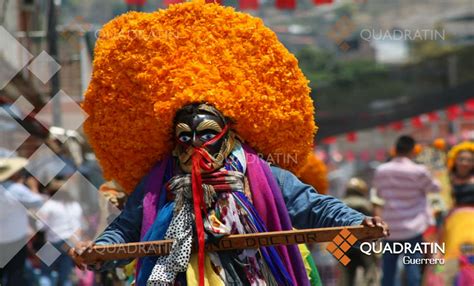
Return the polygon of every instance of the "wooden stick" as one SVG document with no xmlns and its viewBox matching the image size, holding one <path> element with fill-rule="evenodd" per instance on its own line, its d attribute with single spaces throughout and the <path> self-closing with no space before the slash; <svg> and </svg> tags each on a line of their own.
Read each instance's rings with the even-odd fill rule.
<svg viewBox="0 0 474 286">
<path fill-rule="evenodd" d="M 206 251 L 225 251 L 230 250 L 256 248 L 268 246 L 298 244 L 307 243 L 307 244 L 332 241 L 341 230 L 346 229 L 359 240 L 364 240 L 377 239 L 383 237 L 383 227 L 349 226 L 347 227 L 338 227 L 295 230 L 232 235 L 226 236 L 213 243 L 206 243 Z M 90 264 L 102 261 L 128 259 L 147 256 L 161 256 L 169 254 L 173 241 L 170 240 L 155 241 L 108 245 L 97 245 L 81 254 L 86 264 Z"/>
</svg>

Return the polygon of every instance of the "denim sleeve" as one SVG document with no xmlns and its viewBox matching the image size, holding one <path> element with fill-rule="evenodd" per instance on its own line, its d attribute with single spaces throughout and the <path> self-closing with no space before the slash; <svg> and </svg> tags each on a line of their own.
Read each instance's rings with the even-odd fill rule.
<svg viewBox="0 0 474 286">
<path fill-rule="evenodd" d="M 105 245 L 135 242 L 139 241 L 142 221 L 143 211 L 144 183 L 143 179 L 131 195 L 129 197 L 122 212 L 105 230 L 95 241 L 95 245 Z M 127 260 L 107 261 L 101 267 L 100 271 L 104 271 L 116 267 L 124 266 L 132 261 L 132 259 Z"/>
<path fill-rule="evenodd" d="M 140 240 L 140 235 L 143 213 L 143 209 L 144 183 L 142 181 L 128 198 L 124 208 L 120 214 L 105 230 L 95 241 L 95 244 L 100 245 L 114 244 L 136 242 Z"/>
<path fill-rule="evenodd" d="M 271 165 L 271 169 L 281 189 L 293 226 L 299 229 L 331 227 L 357 225 L 361 224 L 365 216 L 361 213 L 350 208 L 342 202 L 334 197 L 318 194 L 314 188 L 301 182 L 297 177 L 290 172 Z"/>
</svg>

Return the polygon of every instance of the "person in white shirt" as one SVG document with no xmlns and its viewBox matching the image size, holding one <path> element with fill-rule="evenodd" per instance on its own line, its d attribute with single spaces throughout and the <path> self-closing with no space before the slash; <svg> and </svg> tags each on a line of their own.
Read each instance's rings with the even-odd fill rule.
<svg viewBox="0 0 474 286">
<path fill-rule="evenodd" d="M 80 240 L 82 229 L 83 211 L 79 203 L 75 201 L 68 190 L 61 187 L 64 185 L 64 181 L 60 179 L 55 179 L 47 186 L 47 190 L 51 196 L 49 200 L 44 205 L 37 213 L 38 216 L 43 224 L 43 227 L 46 233 L 46 240 L 59 250 L 61 254 L 54 263 L 47 267 L 43 264 L 43 274 L 51 278 L 51 272 L 56 271 L 58 275 L 56 285 L 63 286 L 72 285 L 70 277 L 71 272 L 74 266 L 72 259 L 67 255 L 67 251 Z"/>
<path fill-rule="evenodd" d="M 25 285 L 24 277 L 24 268 L 27 255 L 26 244 L 29 239 L 29 233 L 30 227 L 28 217 L 28 209 L 33 208 L 39 208 L 43 203 L 43 198 L 40 194 L 33 192 L 25 185 L 21 181 L 21 177 L 20 173 L 27 164 L 28 160 L 20 157 L 12 157 L 8 158 L 0 158 L 0 243 L 0 285 L 11 286 Z"/>
</svg>

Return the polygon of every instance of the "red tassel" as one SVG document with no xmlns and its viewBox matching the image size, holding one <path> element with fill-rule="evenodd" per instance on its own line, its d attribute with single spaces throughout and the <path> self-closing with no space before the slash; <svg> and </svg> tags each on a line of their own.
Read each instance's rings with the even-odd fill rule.
<svg viewBox="0 0 474 286">
<path fill-rule="evenodd" d="M 193 155 L 192 160 L 193 165 L 192 168 L 192 189 L 193 193 L 194 209 L 198 242 L 198 265 L 199 285 L 204 286 L 204 237 L 204 228 L 201 208 L 203 204 L 203 193 L 201 173 L 200 163 L 202 157 L 199 151 Z"/>
<path fill-rule="evenodd" d="M 226 125 L 222 131 L 213 138 L 205 143 L 200 147 L 196 147 L 192 156 L 192 185 L 194 209 L 198 242 L 198 276 L 199 286 L 204 286 L 204 254 L 205 256 L 204 250 L 205 244 L 204 227 L 202 213 L 207 214 L 206 204 L 203 199 L 204 195 L 202 183 L 201 169 L 208 171 L 212 171 L 211 158 L 204 148 L 209 145 L 217 141 L 225 135 L 228 129 L 228 125 Z"/>
</svg>

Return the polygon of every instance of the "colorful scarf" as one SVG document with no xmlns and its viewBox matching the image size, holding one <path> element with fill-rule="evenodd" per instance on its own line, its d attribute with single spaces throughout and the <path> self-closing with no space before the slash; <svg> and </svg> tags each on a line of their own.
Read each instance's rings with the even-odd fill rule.
<svg viewBox="0 0 474 286">
<path fill-rule="evenodd" d="M 163 239 L 170 239 L 174 241 L 169 255 L 158 257 L 156 263 L 148 280 L 147 285 L 168 285 L 174 282 L 178 273 L 186 271 L 190 260 L 193 240 L 193 224 L 195 220 L 193 214 L 193 195 L 191 174 L 173 176 L 167 185 L 167 189 L 175 203 L 173 216 L 165 235 Z M 217 197 L 216 192 L 222 192 L 239 191 L 244 189 L 243 182 L 244 174 L 240 172 L 222 170 L 204 175 L 202 179 L 203 197 L 206 208 L 210 207 Z M 214 233 L 229 234 L 224 230 L 216 227 L 216 221 L 209 222 L 209 219 L 204 221 L 204 226 Z"/>
<path fill-rule="evenodd" d="M 275 179 L 267 163 L 258 157 L 258 155 L 251 149 L 245 146 L 245 156 L 247 167 L 247 174 L 252 192 L 252 205 L 243 192 L 238 192 L 236 196 L 240 206 L 247 208 L 247 212 L 251 215 L 253 220 L 257 221 L 257 231 L 267 231 L 290 230 L 291 224 L 281 192 Z M 268 266 L 279 285 L 291 284 L 296 285 L 309 285 L 309 283 L 302 259 L 297 246 L 278 246 L 277 250 L 273 248 L 261 248 L 261 253 L 267 266 Z M 163 178 L 170 166 L 169 159 L 162 162 L 155 167 L 148 178 L 145 191 L 142 231 L 142 240 L 148 240 L 163 239 L 164 234 L 158 235 L 149 235 L 153 220 L 157 213 L 167 209 L 163 207 Z M 146 284 L 146 277 L 150 276 L 154 265 L 152 260 L 147 262 L 150 258 L 145 258 L 140 264 L 137 282 L 139 286 Z M 279 273 L 275 272 L 275 269 L 282 269 L 286 270 Z M 291 283 L 287 283 L 287 278 Z"/>
</svg>

